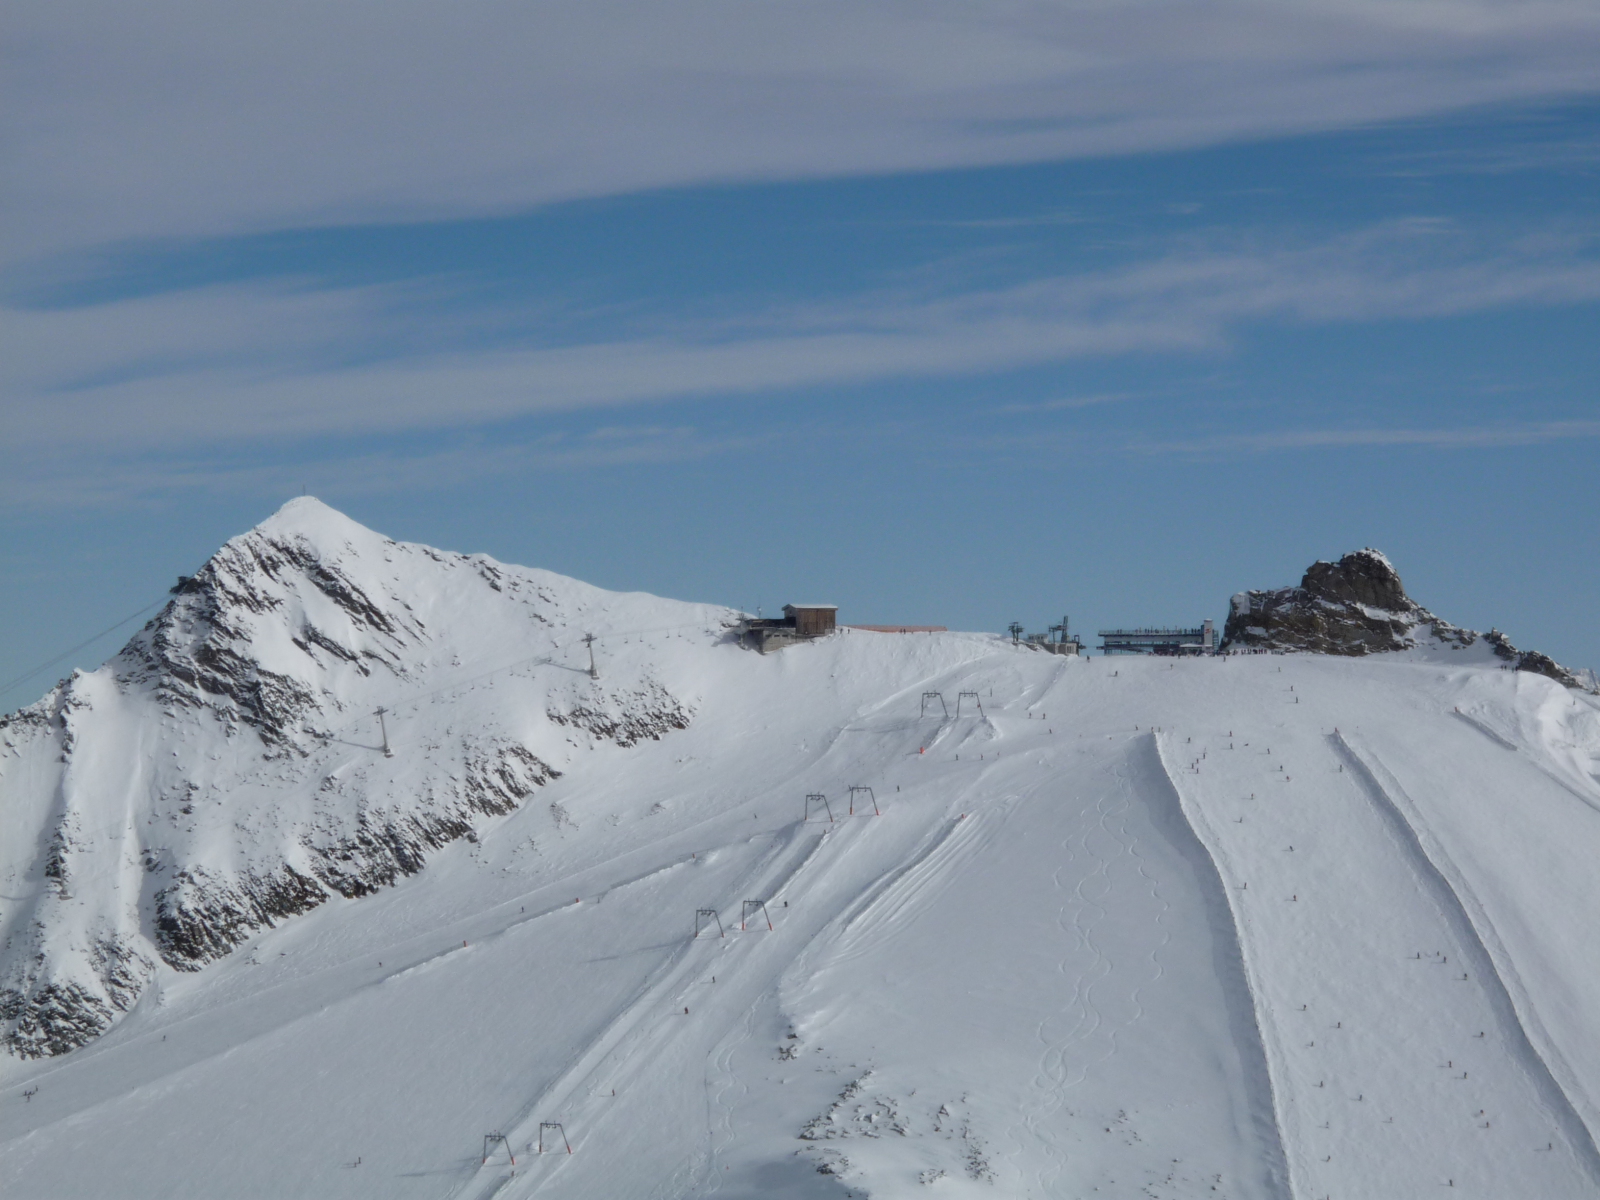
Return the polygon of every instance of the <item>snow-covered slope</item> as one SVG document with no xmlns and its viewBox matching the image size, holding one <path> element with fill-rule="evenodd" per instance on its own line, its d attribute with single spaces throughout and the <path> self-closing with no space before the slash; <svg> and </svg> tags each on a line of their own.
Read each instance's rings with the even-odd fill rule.
<svg viewBox="0 0 1600 1200">
<path fill-rule="evenodd" d="M 248 628 L 231 646 L 314 698 L 264 731 L 242 701 L 205 689 L 200 708 L 165 700 L 152 639 L 5 730 L 5 805 L 10 937 L 43 926 L 61 964 L 93 913 L 114 914 L 151 964 L 133 1007 L 105 1034 L 64 1056 L 5 1059 L 0 1080 L 0 1191 L 8 1196 L 648 1197 L 1347 1197 L 1600 1195 L 1600 1035 L 1590 1013 L 1600 974 L 1600 707 L 1545 677 L 1486 664 L 1270 654 L 1184 661 L 1055 658 L 984 635 L 844 633 L 762 658 L 724 636 L 725 612 L 606 594 L 554 577 L 391 544 L 305 502 L 232 545 L 311 542 L 322 565 L 261 571 L 284 587 L 275 614 L 307 619 L 367 667 Z M 239 946 L 193 971 L 164 960 L 158 896 L 177 877 L 127 855 L 153 847 L 231 881 L 284 862 L 320 888 L 314 908 L 238 930 Z M 429 858 L 339 889 L 340 846 L 373 824 L 454 811 L 472 834 L 429 841 Z M 65 887 L 41 874 L 64 813 L 92 811 L 74 775 L 95 745 L 100 778 L 137 781 L 93 800 L 104 842 L 76 856 Z M 467 803 L 467 760 L 484 744 L 518 745 L 547 768 L 489 807 Z M 327 555 L 399 632 L 376 633 L 317 610 Z M 181 813 L 182 763 L 230 782 Z M 59 713 L 80 690 L 90 701 L 63 763 Z M 594 630 L 602 678 L 590 680 L 580 633 Z M 390 708 L 388 760 L 370 710 Z M 406 636 L 391 666 L 367 659 Z"/>
</svg>

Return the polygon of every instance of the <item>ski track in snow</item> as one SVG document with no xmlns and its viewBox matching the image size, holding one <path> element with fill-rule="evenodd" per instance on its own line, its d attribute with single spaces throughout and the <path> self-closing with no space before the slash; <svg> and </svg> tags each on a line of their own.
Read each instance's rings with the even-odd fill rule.
<svg viewBox="0 0 1600 1200">
<path fill-rule="evenodd" d="M 1040 1020 L 1034 1036 L 1043 1047 L 1027 1113 L 1021 1127 L 1028 1141 L 1044 1148 L 1054 1167 L 1042 1171 L 1039 1182 L 1046 1195 L 1055 1194 L 1064 1168 L 1064 1155 L 1046 1128 L 1095 1065 L 1115 1055 L 1121 1029 L 1138 1021 L 1144 1011 L 1138 1001 L 1145 971 L 1135 964 L 1133 983 L 1097 1002 L 1096 990 L 1104 991 L 1118 971 L 1118 964 L 1100 944 L 1097 933 L 1107 915 L 1107 904 L 1131 885 L 1147 892 L 1164 912 L 1167 907 L 1156 882 L 1140 861 L 1137 836 L 1130 831 L 1126 820 L 1135 791 L 1125 763 L 1113 767 L 1114 788 L 1096 790 L 1093 821 L 1077 827 L 1061 844 L 1065 859 L 1051 876 L 1053 887 L 1062 894 L 1055 919 L 1068 951 L 1056 968 L 1071 985 L 1063 1007 Z M 1158 981 L 1163 971 L 1159 950 L 1168 938 L 1163 931 L 1159 945 L 1149 952 L 1148 982 Z M 1062 880 L 1070 870 L 1077 878 L 1070 888 Z M 1120 886 L 1113 875 L 1135 877 Z M 1094 865 L 1086 874 L 1080 869 L 1083 859 Z"/>
<path fill-rule="evenodd" d="M 1408 1195 L 1443 1185 L 1462 1195 L 1576 1197 L 1596 1194 L 1593 1142 L 1526 1036 L 1503 979 L 1455 891 L 1420 846 L 1415 831 L 1358 754 L 1340 737 L 1321 769 L 1323 776 L 1341 758 L 1360 769 L 1335 776 L 1337 797 L 1319 787 L 1316 802 L 1343 804 L 1341 831 L 1359 839 L 1322 852 L 1293 786 L 1313 769 L 1305 759 L 1315 751 L 1277 730 L 1272 760 L 1296 760 L 1295 776 L 1238 776 L 1227 767 L 1260 755 L 1261 737 L 1210 757 L 1205 775 L 1173 770 L 1171 739 L 1162 740 L 1170 777 L 1187 799 L 1185 810 L 1228 882 L 1265 1040 L 1294 1195 Z M 1405 960 L 1396 951 L 1374 959 L 1373 940 L 1392 946 L 1401 928 L 1424 957 L 1410 962 L 1446 981 L 1455 963 L 1466 969 L 1453 1003 L 1396 1004 L 1364 1012 L 1360 990 L 1300 986 L 1293 947 L 1298 939 L 1346 963 L 1358 962 L 1385 1000 L 1407 989 Z M 1411 1127 L 1412 1152 L 1399 1156 L 1381 1143 L 1394 1123 Z M 1383 1051 L 1350 1057 L 1338 1044 L 1374 1032 Z M 1419 1139 L 1420 1128 L 1458 1128 L 1454 1137 Z M 1219 810 L 1239 813 L 1243 822 L 1213 822 L 1207 814 Z M 1253 840 L 1248 861 L 1231 848 L 1245 836 Z M 1552 1132 L 1558 1153 L 1534 1156 Z M 1467 1077 L 1474 1072 L 1488 1081 L 1494 1100 Z M 1243 800 L 1244 787 L 1274 788 Z M 1479 1040 L 1464 1030 L 1467 1025 L 1486 1030 Z M 1272 870 L 1295 855 L 1296 868 Z M 1459 1070 L 1458 1097 L 1447 1094 Z"/>
<path fill-rule="evenodd" d="M 846 963 L 869 953 L 884 941 L 981 840 L 981 821 L 958 817 L 941 821 L 931 828 L 901 865 L 854 888 L 832 889 L 833 914 L 826 921 L 815 907 L 804 922 L 787 908 L 775 931 L 757 932 L 749 954 L 793 958 L 824 953 L 831 964 Z M 699 1052 L 704 1061 L 705 1132 L 703 1143 L 650 1193 L 664 1197 L 721 1190 L 722 1182 L 716 1170 L 716 1139 L 732 1140 L 735 1104 L 726 1097 L 747 1095 L 748 1088 L 727 1065 L 750 1039 L 755 1008 L 762 995 L 770 994 L 769 978 L 741 961 L 747 954 L 719 955 L 716 1014 L 729 1022 L 734 1030 Z M 753 892 L 773 903 L 782 902 L 786 891 L 804 875 L 807 895 L 817 898 L 829 896 L 829 880 L 838 875 L 843 883 L 854 874 L 852 858 L 862 840 L 870 837 L 876 818 L 862 816 L 813 825 L 819 829 L 802 855 L 793 856 Z M 655 1037 L 646 1032 L 630 1039 L 631 1047 L 595 1064 L 584 1078 L 629 1079 L 650 1058 L 660 1054 L 665 1039 L 705 1039 L 708 1014 L 703 1005 L 694 1020 L 678 1021 L 676 1008 L 654 1023 Z M 536 1180 L 532 1173 L 513 1195 L 559 1186 L 565 1164 L 559 1160 Z M 560 1092 L 577 1090 L 563 1082 L 529 1107 L 561 1112 Z M 906 732 L 916 727 L 900 724 L 878 728 L 880 733 Z M 604 1120 L 592 1120 L 592 1138 L 604 1137 Z M 642 998 L 617 1020 L 623 1022 L 644 1003 Z M 950 726 L 942 724 L 931 742 L 937 742 Z M 834 739 L 822 756 L 832 755 L 838 743 Z M 591 1105 L 580 1116 L 597 1117 Z"/>
<path fill-rule="evenodd" d="M 1415 868 L 1458 934 L 1458 940 L 1495 1008 L 1508 1047 L 1524 1063 L 1595 1187 L 1600 1193 L 1600 1152 L 1594 1139 L 1593 1113 L 1587 1121 L 1579 1108 L 1583 1095 L 1568 1064 L 1544 1029 L 1516 967 L 1471 888 L 1436 840 L 1427 834 L 1420 817 L 1403 788 L 1372 751 L 1350 735 L 1335 733 L 1331 739 L 1360 780 L 1368 786 L 1374 806 L 1390 820 L 1398 842 L 1408 851 Z"/>
<path fill-rule="evenodd" d="M 1517 752 L 1521 750 L 1521 746 L 1515 741 L 1492 728 L 1488 723 L 1469 713 L 1462 712 L 1458 709 L 1451 714 L 1455 717 L 1476 730 L 1502 749 Z"/>
<path fill-rule="evenodd" d="M 596 1137 L 603 1135 L 603 1119 L 591 1093 L 601 1077 L 623 1085 L 638 1074 L 647 1058 L 660 1052 L 662 1042 L 676 1035 L 676 1028 L 687 1023 L 675 1020 L 678 1000 L 684 999 L 687 974 L 700 964 L 709 932 L 698 938 L 688 937 L 658 965 L 648 980 L 623 1004 L 600 1034 L 581 1050 L 553 1084 L 535 1096 L 502 1127 L 513 1145 L 534 1145 L 539 1123 L 548 1114 L 566 1114 L 577 1123 L 593 1126 Z M 819 849 L 822 840 L 799 842 L 803 824 L 792 825 L 789 840 L 762 857 L 741 876 L 739 885 L 719 898 L 719 911 L 728 911 L 732 894 L 765 893 L 756 886 L 785 851 L 799 846 L 799 860 L 782 873 L 791 879 Z M 454 1197 L 475 1184 L 470 1177 L 450 1192 Z M 563 1155 L 545 1175 L 555 1175 L 569 1156 Z"/>
<path fill-rule="evenodd" d="M 63 1060 L 49 1060 L 33 1077 L 36 1081 L 82 1071 L 100 1055 L 118 1055 L 129 1043 L 146 1042 L 181 1031 L 184 1025 L 220 1018 L 240 1021 L 249 1034 L 233 1044 L 262 1039 L 300 1021 L 315 1017 L 324 1005 L 320 998 L 331 991 L 348 994 L 398 983 L 449 963 L 506 934 L 582 905 L 581 899 L 550 902 L 532 912 L 510 913 L 513 907 L 524 908 L 553 892 L 564 895 L 596 886 L 592 878 L 642 855 L 638 850 L 590 866 L 572 878 L 543 884 L 527 893 L 504 899 L 482 912 L 457 918 L 446 925 L 364 950 L 361 958 L 377 960 L 380 955 L 398 965 L 375 972 L 364 963 L 344 962 L 253 990 L 251 994 L 171 1021 L 155 1023 L 151 1029 L 126 1040 L 108 1037 Z M 590 901 L 603 901 L 607 896 L 690 863 L 686 854 L 676 853 L 623 878 L 607 883 Z M 262 1001 L 271 1001 L 264 1022 L 253 1022 L 240 1011 L 262 1006 Z M 175 1073 L 206 1059 L 192 1059 L 170 1068 Z M 464 934 L 467 945 L 455 946 L 454 940 Z"/>
<path fill-rule="evenodd" d="M 1183 848 L 1193 862 L 1209 915 L 1211 932 L 1218 942 L 1214 949 L 1215 970 L 1226 995 L 1233 1038 L 1243 1057 L 1246 1086 L 1250 1093 L 1251 1129 L 1263 1171 L 1265 1192 L 1286 1199 L 1294 1194 L 1283 1129 L 1279 1091 L 1275 1084 L 1260 1005 L 1262 993 L 1252 974 L 1241 934 L 1240 917 L 1215 848 L 1220 844 L 1209 819 L 1199 806 L 1186 801 L 1170 761 L 1167 737 L 1152 731 L 1143 738 L 1160 793 L 1182 829 Z"/>
</svg>

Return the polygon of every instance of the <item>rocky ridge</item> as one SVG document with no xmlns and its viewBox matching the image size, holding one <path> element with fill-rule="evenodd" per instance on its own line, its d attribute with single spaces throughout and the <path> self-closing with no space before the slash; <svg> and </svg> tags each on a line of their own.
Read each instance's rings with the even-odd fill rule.
<svg viewBox="0 0 1600 1200">
<path fill-rule="evenodd" d="M 1369 548 L 1343 555 L 1337 562 L 1317 561 L 1306 571 L 1298 587 L 1240 592 L 1233 597 L 1221 649 L 1305 652 L 1352 656 L 1416 649 L 1428 645 L 1446 649 L 1466 649 L 1482 639 L 1496 657 L 1513 669 L 1539 673 L 1570 687 L 1582 687 L 1579 677 L 1542 653 L 1518 650 L 1504 634 L 1494 629 L 1485 634 L 1455 626 L 1414 602 L 1406 593 L 1398 572 L 1382 552 Z"/>
</svg>

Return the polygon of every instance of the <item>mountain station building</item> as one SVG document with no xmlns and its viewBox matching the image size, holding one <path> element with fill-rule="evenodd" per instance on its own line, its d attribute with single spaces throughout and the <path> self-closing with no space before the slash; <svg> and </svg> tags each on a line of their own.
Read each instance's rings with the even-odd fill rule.
<svg viewBox="0 0 1600 1200">
<path fill-rule="evenodd" d="M 740 625 L 740 639 L 743 644 L 764 653 L 803 641 L 807 641 L 832 634 L 836 628 L 837 606 L 822 604 L 791 605 L 784 605 L 782 618 L 746 618 Z"/>
<path fill-rule="evenodd" d="M 1103 643 L 1099 648 L 1102 654 L 1111 655 L 1139 654 L 1165 656 L 1192 655 L 1209 655 L 1217 652 L 1214 622 L 1208 619 L 1198 628 L 1144 628 L 1104 630 L 1098 631 Z"/>
</svg>

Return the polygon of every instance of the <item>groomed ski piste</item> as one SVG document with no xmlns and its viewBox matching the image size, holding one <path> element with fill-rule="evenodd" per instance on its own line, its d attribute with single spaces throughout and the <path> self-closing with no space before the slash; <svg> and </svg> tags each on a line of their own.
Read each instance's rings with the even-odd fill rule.
<svg viewBox="0 0 1600 1200">
<path fill-rule="evenodd" d="M 1053 657 L 990 635 L 841 633 L 762 657 L 735 644 L 721 610 L 609 593 L 528 571 L 584 621 L 526 638 L 482 635 L 466 591 L 451 614 L 437 595 L 410 601 L 428 616 L 428 658 L 348 692 L 348 723 L 307 750 L 308 779 L 365 771 L 422 776 L 448 725 L 536 726 L 588 688 L 648 678 L 682 701 L 692 720 L 627 745 L 561 724 L 561 772 L 388 886 L 274 921 L 198 971 L 159 965 L 135 1004 L 101 1036 L 53 1058 L 4 1057 L 0 1087 L 0 1195 L 34 1197 L 776 1197 L 1548 1197 L 1600 1196 L 1600 875 L 1600 711 L 1593 697 L 1465 652 L 1344 658 L 1270 654 L 1181 660 Z M 315 501 L 272 518 L 346 563 L 365 545 Z M 13 809 L 35 764 L 22 746 L 5 754 L 4 803 Z M 168 751 L 148 726 L 133 756 L 152 762 Z M 15 869 L 4 890 L 17 903 L 40 880 Z M 385 760 L 370 707 L 382 704 L 394 758 Z M 595 633 L 599 680 L 590 680 L 582 629 Z M 125 785 L 106 805 L 145 803 Z"/>
</svg>

